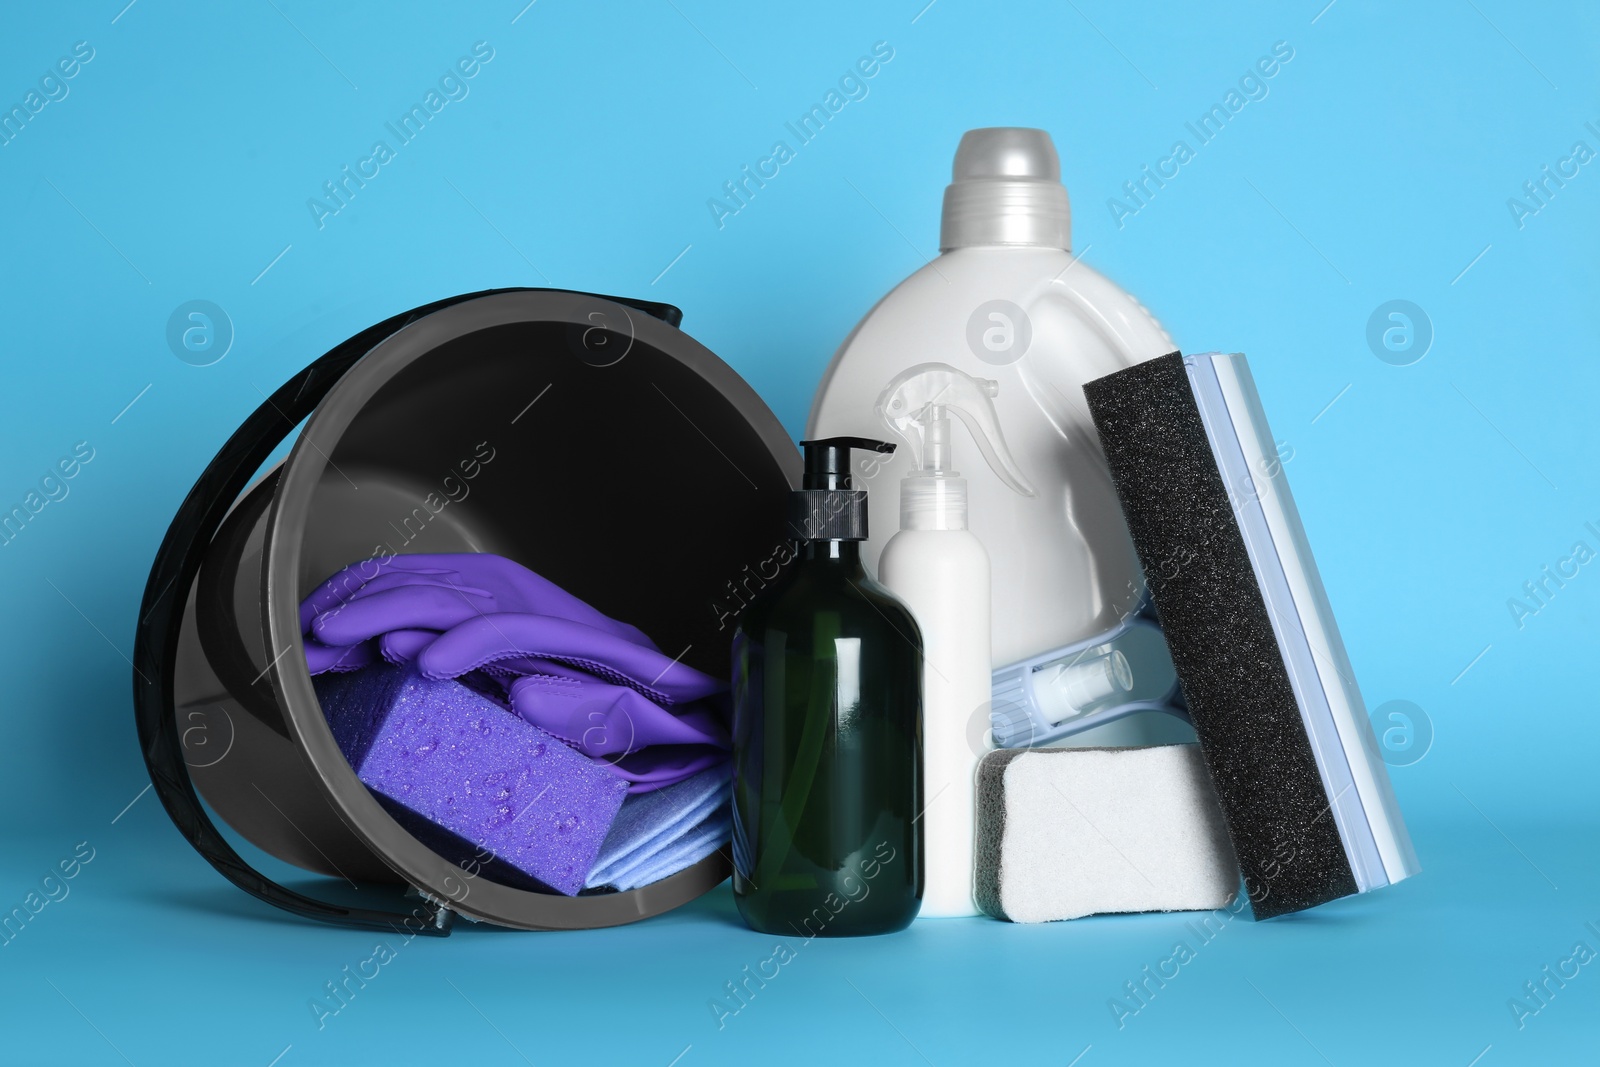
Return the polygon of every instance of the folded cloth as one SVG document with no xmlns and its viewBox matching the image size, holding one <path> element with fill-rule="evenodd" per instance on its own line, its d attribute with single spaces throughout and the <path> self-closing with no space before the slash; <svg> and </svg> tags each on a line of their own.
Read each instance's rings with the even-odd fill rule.
<svg viewBox="0 0 1600 1067">
<path fill-rule="evenodd" d="M 700 824 L 666 848 L 647 857 L 639 865 L 615 874 L 613 884 L 617 890 L 629 890 L 654 883 L 684 870 L 715 852 L 728 843 L 731 835 L 731 805 L 725 804 Z"/>
<path fill-rule="evenodd" d="M 663 856 L 684 837 L 699 828 L 717 809 L 726 805 L 731 795 L 731 769 L 727 761 L 675 784 L 650 793 L 631 795 L 625 800 L 602 845 L 585 885 L 591 888 L 608 885 L 629 888 L 618 884 L 631 871 L 649 865 L 659 856 Z"/>
</svg>

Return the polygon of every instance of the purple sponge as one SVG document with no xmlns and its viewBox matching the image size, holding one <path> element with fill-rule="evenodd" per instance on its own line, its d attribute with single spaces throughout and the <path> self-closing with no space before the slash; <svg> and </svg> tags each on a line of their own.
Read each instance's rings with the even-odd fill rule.
<svg viewBox="0 0 1600 1067">
<path fill-rule="evenodd" d="M 425 679 L 412 667 L 372 665 L 355 672 L 317 676 L 313 682 L 337 743 L 362 782 L 421 839 L 453 861 L 486 851 L 498 861 L 493 869 L 517 872 L 561 893 L 574 896 L 581 889 L 628 790 L 628 781 L 457 681 Z M 410 814 L 433 825 L 422 829 Z"/>
</svg>

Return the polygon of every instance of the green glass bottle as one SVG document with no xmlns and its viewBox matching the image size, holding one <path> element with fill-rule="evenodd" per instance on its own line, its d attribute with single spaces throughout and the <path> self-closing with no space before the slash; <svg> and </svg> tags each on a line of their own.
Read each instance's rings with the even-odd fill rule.
<svg viewBox="0 0 1600 1067">
<path fill-rule="evenodd" d="M 891 452 L 894 445 L 857 438 L 802 442 L 806 455 L 804 488 L 792 494 L 790 523 L 800 545 L 795 562 L 744 611 L 733 641 L 733 805 L 734 895 L 743 919 L 756 931 L 812 937 L 880 934 L 905 929 L 917 915 L 923 891 L 922 808 L 922 659 L 920 631 L 906 606 L 865 573 L 858 544 L 867 537 L 866 491 L 851 488 L 850 449 Z"/>
</svg>

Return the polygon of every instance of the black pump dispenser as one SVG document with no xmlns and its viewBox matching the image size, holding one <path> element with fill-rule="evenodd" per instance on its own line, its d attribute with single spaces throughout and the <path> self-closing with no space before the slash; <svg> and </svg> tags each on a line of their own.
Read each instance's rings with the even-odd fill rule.
<svg viewBox="0 0 1600 1067">
<path fill-rule="evenodd" d="M 792 535 L 799 541 L 862 541 L 868 538 L 867 491 L 852 488 L 851 450 L 859 449 L 888 454 L 896 449 L 893 443 L 858 437 L 845 436 L 800 442 L 805 455 L 803 489 L 791 492 L 789 504 L 789 524 Z"/>
</svg>

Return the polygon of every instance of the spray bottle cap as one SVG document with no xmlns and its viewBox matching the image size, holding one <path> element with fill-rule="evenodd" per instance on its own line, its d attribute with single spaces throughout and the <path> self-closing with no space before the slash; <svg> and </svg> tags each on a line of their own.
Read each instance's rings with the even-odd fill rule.
<svg viewBox="0 0 1600 1067">
<path fill-rule="evenodd" d="M 973 377 L 948 364 L 927 363 L 911 367 L 891 381 L 879 398 L 877 409 L 882 419 L 910 445 L 914 466 L 901 483 L 901 524 L 903 529 L 965 529 L 967 525 L 966 481 L 953 466 L 949 413 L 954 413 L 965 424 L 987 462 L 1004 484 L 1025 498 L 1037 495 L 1008 452 L 991 399 L 998 393 L 998 382 Z"/>
<path fill-rule="evenodd" d="M 821 540 L 862 541 L 868 538 L 867 509 L 867 491 L 852 489 L 851 470 L 851 449 L 861 449 L 881 453 L 893 453 L 895 444 L 866 438 L 844 436 L 800 442 L 804 453 L 803 488 L 790 493 L 789 522 L 792 535 L 799 540 L 817 541 Z"/>
</svg>

